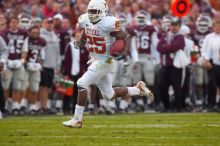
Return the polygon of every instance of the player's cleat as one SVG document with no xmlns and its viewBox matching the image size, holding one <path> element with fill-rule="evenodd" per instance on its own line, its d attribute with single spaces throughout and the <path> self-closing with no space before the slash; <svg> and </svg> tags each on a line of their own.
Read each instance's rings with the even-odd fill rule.
<svg viewBox="0 0 220 146">
<path fill-rule="evenodd" d="M 139 81 L 136 86 L 136 87 L 140 89 L 140 96 L 148 96 L 146 97 L 150 98 L 151 101 L 154 101 L 154 96 L 152 92 L 147 88 L 145 83 L 143 81 Z"/>
<path fill-rule="evenodd" d="M 79 120 L 75 115 L 71 120 L 63 122 L 62 124 L 66 127 L 75 128 L 81 128 L 82 126 L 82 122 L 83 121 Z"/>
</svg>

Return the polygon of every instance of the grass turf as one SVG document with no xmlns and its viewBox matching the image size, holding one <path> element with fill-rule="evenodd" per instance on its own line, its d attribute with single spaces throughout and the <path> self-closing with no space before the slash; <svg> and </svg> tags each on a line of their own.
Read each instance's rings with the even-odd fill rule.
<svg viewBox="0 0 220 146">
<path fill-rule="evenodd" d="M 73 129 L 64 127 L 60 124 L 64 121 L 69 119 L 64 116 L 35 116 L 15 117 L 11 117 L 0 120 L 0 146 L 74 146 L 149 146 L 215 146 L 220 146 L 220 114 L 214 113 L 201 113 L 165 114 L 167 113 L 161 114 L 157 113 L 151 114 L 146 114 L 143 113 L 139 114 L 135 114 L 113 115 L 109 116 L 105 115 L 85 115 L 83 128 L 79 129 Z"/>
</svg>

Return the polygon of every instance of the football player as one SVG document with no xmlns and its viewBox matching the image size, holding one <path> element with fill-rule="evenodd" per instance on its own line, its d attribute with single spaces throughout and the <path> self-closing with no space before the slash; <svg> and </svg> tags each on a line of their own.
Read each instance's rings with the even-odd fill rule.
<svg viewBox="0 0 220 146">
<path fill-rule="evenodd" d="M 75 109 L 75 113 L 72 119 L 63 123 L 63 125 L 67 127 L 80 128 L 82 127 L 82 122 L 83 112 L 86 104 L 87 94 L 87 90 L 92 84 L 96 84 L 100 90 L 102 94 L 103 98 L 108 98 L 106 99 L 112 100 L 118 97 L 122 97 L 127 94 L 131 95 L 141 95 L 150 97 L 153 101 L 153 96 L 150 90 L 148 89 L 143 81 L 138 82 L 136 86 L 132 87 L 122 87 L 112 88 L 112 78 L 111 73 L 113 65 L 113 58 L 110 54 L 111 45 L 115 39 L 123 39 L 125 42 L 125 49 L 123 53 L 124 55 L 128 52 L 130 44 L 130 37 L 128 34 L 121 30 L 120 26 L 120 22 L 117 17 L 107 15 L 108 8 L 105 0 L 91 0 L 88 5 L 87 12 L 79 17 L 79 25 L 83 28 L 81 38 L 80 45 L 86 42 L 86 45 L 91 57 L 92 62 L 88 69 L 84 74 L 77 82 L 78 88 L 79 86 L 78 93 L 78 99 L 77 104 Z"/>
<path fill-rule="evenodd" d="M 42 68 L 41 64 L 42 64 L 45 57 L 45 53 L 44 50 L 46 45 L 46 41 L 42 38 L 38 35 L 40 35 L 40 31 L 38 26 L 32 26 L 29 30 L 29 36 L 26 40 L 28 44 L 28 52 L 26 62 L 27 77 L 28 79 L 29 85 L 28 90 L 29 88 L 28 96 L 28 100 L 30 104 L 29 109 L 30 113 L 32 114 L 36 114 L 38 110 L 38 108 L 36 104 L 37 100 L 37 94 L 39 90 L 40 76 L 40 71 Z"/>
<path fill-rule="evenodd" d="M 129 55 L 126 59 L 117 62 L 116 61 L 117 65 L 115 80 L 113 77 L 113 84 L 114 82 L 116 83 L 112 85 L 116 85 L 125 87 L 129 85 L 131 85 L 131 63 L 132 63 Z M 119 112 L 123 113 L 128 111 L 128 105 L 130 98 L 130 97 L 127 93 L 122 99 L 118 98 L 119 100 Z M 123 13 L 121 13 L 118 17 L 120 21 L 121 27 L 122 30 L 126 32 L 127 24 L 128 24 L 127 20 L 127 16 Z M 128 52 L 131 53 L 131 51 Z"/>
<path fill-rule="evenodd" d="M 132 41 L 131 48 L 131 50 L 137 49 L 138 50 L 139 60 L 139 64 L 135 64 L 135 66 L 133 72 L 133 81 L 134 83 L 141 79 L 142 79 L 142 75 L 148 86 L 152 89 L 153 89 L 154 84 L 155 68 L 156 60 L 158 60 L 159 56 L 159 54 L 156 49 L 157 43 L 158 43 L 158 39 L 156 30 L 153 25 L 148 25 L 149 19 L 148 13 L 142 10 L 137 13 L 135 17 L 136 19 L 136 25 L 128 29 L 129 33 L 133 36 L 134 41 Z M 143 100 L 142 98 L 137 100 L 137 104 L 141 107 L 141 110 L 144 110 L 144 105 Z"/>
<path fill-rule="evenodd" d="M 18 15 L 19 23 L 19 28 L 27 31 L 31 25 L 31 16 L 23 13 L 22 13 Z M 21 108 L 20 112 L 23 112 L 24 113 L 27 107 L 27 99 L 26 97 L 27 91 L 26 89 L 28 85 L 28 80 L 26 75 L 25 78 L 25 79 L 23 87 L 25 88 L 25 90 L 21 92 Z"/>
<path fill-rule="evenodd" d="M 39 17 L 35 17 L 37 18 L 32 18 L 31 23 L 32 26 L 35 25 L 39 27 L 39 29 L 42 25 L 42 19 Z"/>
<path fill-rule="evenodd" d="M 14 102 L 13 101 L 12 109 L 12 113 L 17 114 L 19 114 L 20 110 L 21 92 L 25 91 L 23 84 L 25 80 L 24 76 L 25 72 L 23 64 L 25 63 L 25 61 L 27 54 L 28 48 L 27 50 L 27 45 L 24 40 L 25 40 L 27 36 L 27 32 L 26 31 L 19 28 L 19 19 L 16 17 L 11 17 L 10 20 L 9 25 L 9 29 L 6 29 L 2 34 L 3 37 L 6 42 L 7 45 L 9 50 L 9 54 L 7 64 L 7 70 L 3 73 L 2 77 L 2 83 L 6 99 L 8 96 L 9 98 L 9 88 L 11 80 L 12 82 L 12 98 Z"/>
<path fill-rule="evenodd" d="M 211 20 L 209 16 L 202 14 L 197 18 L 196 23 L 196 30 L 192 31 L 192 39 L 194 42 L 196 46 L 194 50 L 192 50 L 191 54 L 193 62 L 195 62 L 191 65 L 193 65 L 192 70 L 192 74 L 195 79 L 195 83 L 194 84 L 195 88 L 196 102 L 197 110 L 201 111 L 204 103 L 205 88 L 202 87 L 205 86 L 206 86 L 208 81 L 207 76 L 207 71 L 197 64 L 197 58 L 199 58 L 203 41 L 206 35 L 210 33 L 211 33 L 210 28 L 211 24 Z"/>
<path fill-rule="evenodd" d="M 161 27 L 160 31 L 165 32 L 167 32 L 168 31 L 171 24 L 172 18 L 172 16 L 170 15 L 166 15 L 162 18 L 161 23 Z"/>
</svg>

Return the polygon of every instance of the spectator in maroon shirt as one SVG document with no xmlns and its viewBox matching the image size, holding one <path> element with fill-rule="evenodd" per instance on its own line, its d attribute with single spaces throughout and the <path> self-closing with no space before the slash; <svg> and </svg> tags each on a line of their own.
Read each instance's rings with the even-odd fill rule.
<svg viewBox="0 0 220 146">
<path fill-rule="evenodd" d="M 57 36 L 58 36 L 60 43 L 59 41 L 60 45 L 60 51 L 62 58 L 63 61 L 64 51 L 65 53 L 65 48 L 67 44 L 67 40 L 68 34 L 67 29 L 65 29 L 62 27 L 62 23 L 64 18 L 63 18 L 62 14 L 58 13 L 53 17 L 54 27 L 54 29 Z"/>
</svg>

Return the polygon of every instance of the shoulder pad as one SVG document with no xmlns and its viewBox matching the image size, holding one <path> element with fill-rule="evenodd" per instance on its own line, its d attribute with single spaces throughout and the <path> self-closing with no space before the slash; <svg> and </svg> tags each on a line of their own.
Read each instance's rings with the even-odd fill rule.
<svg viewBox="0 0 220 146">
<path fill-rule="evenodd" d="M 104 28 L 110 30 L 110 32 L 113 31 L 119 31 L 121 28 L 120 20 L 116 17 L 114 16 L 108 16 L 103 19 L 104 23 L 103 24 Z"/>
</svg>

